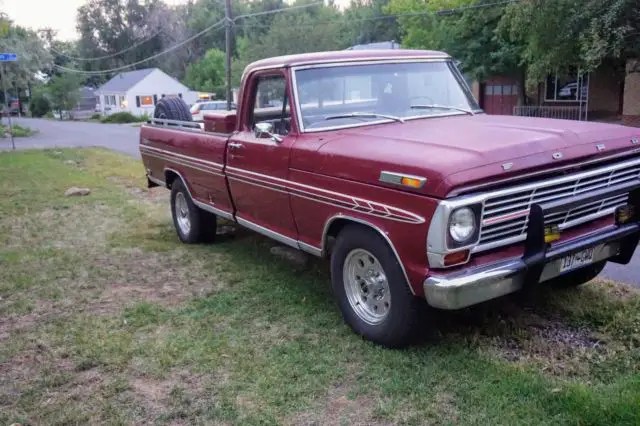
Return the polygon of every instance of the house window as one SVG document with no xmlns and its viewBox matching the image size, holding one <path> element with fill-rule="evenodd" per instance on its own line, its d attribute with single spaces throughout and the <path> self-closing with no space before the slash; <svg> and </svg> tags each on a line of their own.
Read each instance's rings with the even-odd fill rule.
<svg viewBox="0 0 640 426">
<path fill-rule="evenodd" d="M 140 96 L 140 105 L 143 106 L 153 106 L 154 104 L 153 100 L 153 96 L 149 96 L 151 95 L 147 96 Z"/>
<path fill-rule="evenodd" d="M 574 71 L 565 76 L 554 74 L 548 76 L 545 83 L 545 101 L 550 102 L 583 102 L 587 100 L 588 95 L 589 75 L 579 73 Z"/>
<path fill-rule="evenodd" d="M 114 95 L 110 95 L 109 98 L 109 103 L 110 105 L 114 105 L 115 107 L 116 103 L 116 96 Z"/>
<path fill-rule="evenodd" d="M 127 102 L 124 95 L 123 97 L 122 95 L 120 96 L 119 97 L 119 102 L 120 108 L 124 109 L 127 108 Z"/>
</svg>

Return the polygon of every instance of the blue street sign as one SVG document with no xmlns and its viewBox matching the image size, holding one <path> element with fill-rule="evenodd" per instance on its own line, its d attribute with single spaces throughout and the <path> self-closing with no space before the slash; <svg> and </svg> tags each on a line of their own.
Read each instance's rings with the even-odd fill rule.
<svg viewBox="0 0 640 426">
<path fill-rule="evenodd" d="M 15 61 L 17 61 L 17 54 L 13 53 L 0 53 L 0 62 Z"/>
</svg>

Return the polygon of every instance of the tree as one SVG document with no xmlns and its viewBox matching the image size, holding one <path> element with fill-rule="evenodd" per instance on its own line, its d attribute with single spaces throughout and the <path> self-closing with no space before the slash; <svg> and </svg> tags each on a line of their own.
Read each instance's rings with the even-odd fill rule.
<svg viewBox="0 0 640 426">
<path fill-rule="evenodd" d="M 191 89 L 215 93 L 218 97 L 224 97 L 225 79 L 225 53 L 218 49 L 209 49 L 201 60 L 195 63 L 191 64 L 187 67 L 186 76 L 183 83 Z"/>
<path fill-rule="evenodd" d="M 72 110 L 78 103 L 80 96 L 79 90 L 83 82 L 83 81 L 73 74 L 67 73 L 55 76 L 48 82 L 47 89 L 51 103 L 52 108 L 59 113 L 62 120 L 64 116 L 62 112 Z"/>
<path fill-rule="evenodd" d="M 160 10 L 168 8 L 161 0 L 90 0 L 78 9 L 77 20 L 77 28 L 80 34 L 77 49 L 80 57 L 91 59 L 87 61 L 80 61 L 79 65 L 86 71 L 96 71 L 115 68 L 145 59 L 161 51 L 163 47 L 158 36 L 161 30 L 165 30 L 162 23 L 151 18 Z M 92 83 L 96 85 L 105 80 L 107 76 L 100 78 L 93 78 Z M 149 62 L 142 64 L 141 68 L 153 66 L 159 62 Z"/>
<path fill-rule="evenodd" d="M 340 36 L 344 17 L 334 5 L 319 5 L 305 9 L 277 14 L 267 32 L 258 39 L 238 42 L 238 56 L 240 63 L 246 64 L 253 61 L 267 57 L 291 54 L 342 49 L 346 48 L 349 44 L 344 38 Z"/>
<path fill-rule="evenodd" d="M 44 44 L 35 32 L 15 25 L 6 15 L 0 13 L 0 49 L 4 52 L 9 52 L 16 53 L 18 57 L 18 61 L 4 64 L 7 90 L 14 95 L 19 98 L 24 89 L 29 88 L 30 85 L 38 80 L 39 71 L 49 68 L 52 60 L 51 56 L 44 46 Z M 1 96 L 6 106 L 8 100 L 4 98 L 4 94 Z"/>
<path fill-rule="evenodd" d="M 507 8 L 500 30 L 504 34 L 522 46 L 521 64 L 527 67 L 530 80 L 537 82 L 545 78 L 549 72 L 568 73 L 573 67 L 588 72 L 594 70 L 606 59 L 620 60 L 623 64 L 628 57 L 637 57 L 640 53 L 640 4 L 635 0 L 530 0 L 511 5 Z"/>
<path fill-rule="evenodd" d="M 395 17 L 387 15 L 385 12 L 390 2 L 389 0 L 351 0 L 349 7 L 344 12 L 343 36 L 351 45 L 395 40 L 399 41 L 401 36 L 400 32 L 400 28 Z"/>
<path fill-rule="evenodd" d="M 391 0 L 388 10 L 394 13 L 405 13 L 428 12 L 424 15 L 403 17 L 398 20 L 405 36 L 402 43 L 408 47 L 426 49 L 443 50 L 459 61 L 461 70 L 476 80 L 482 80 L 497 75 L 510 75 L 518 78 L 519 86 L 519 103 L 524 103 L 525 69 L 521 62 L 521 45 L 516 42 L 506 33 L 499 31 L 505 10 L 504 6 L 470 9 L 443 15 L 442 10 L 449 10 L 480 3 L 473 0 L 430 0 L 425 9 L 423 0 Z"/>
</svg>

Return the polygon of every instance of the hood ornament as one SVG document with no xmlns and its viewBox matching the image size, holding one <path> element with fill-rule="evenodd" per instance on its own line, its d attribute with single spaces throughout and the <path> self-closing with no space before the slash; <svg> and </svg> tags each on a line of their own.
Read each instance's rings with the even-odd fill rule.
<svg viewBox="0 0 640 426">
<path fill-rule="evenodd" d="M 563 158 L 563 154 L 560 152 L 556 152 L 552 154 L 552 158 L 555 160 L 557 160 Z"/>
<path fill-rule="evenodd" d="M 596 148 L 599 152 L 605 150 L 606 147 L 605 144 L 598 144 L 597 143 Z"/>
<path fill-rule="evenodd" d="M 631 143 L 634 145 L 638 145 L 636 144 L 640 143 L 640 139 L 639 138 L 634 136 L 634 137 L 631 138 Z"/>
</svg>

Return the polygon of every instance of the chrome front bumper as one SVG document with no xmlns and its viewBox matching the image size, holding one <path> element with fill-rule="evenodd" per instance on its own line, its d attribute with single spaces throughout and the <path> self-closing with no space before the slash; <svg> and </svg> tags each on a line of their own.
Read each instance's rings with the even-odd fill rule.
<svg viewBox="0 0 640 426">
<path fill-rule="evenodd" d="M 463 308 L 518 291 L 523 288 L 527 279 L 527 265 L 520 257 L 487 266 L 466 270 L 460 273 L 438 276 L 431 276 L 424 281 L 424 290 L 427 302 L 433 307 L 450 310 Z M 613 242 L 599 245 L 594 252 L 594 262 L 610 259 L 619 254 L 620 242 Z M 538 282 L 543 282 L 561 275 L 559 271 L 561 259 L 557 259 L 546 264 Z M 575 250 L 589 247 L 589 244 Z"/>
<path fill-rule="evenodd" d="M 564 209 L 571 208 L 616 191 L 625 190 L 630 191 L 630 203 L 635 207 L 635 212 L 640 212 L 640 187 L 637 183 L 635 187 L 621 188 L 613 188 L 543 205 L 534 204 L 531 208 L 523 256 L 479 267 L 468 268 L 461 271 L 447 274 L 427 276 L 423 284 L 426 301 L 433 307 L 452 310 L 462 308 L 515 292 L 525 287 L 549 280 L 560 275 L 560 261 L 566 256 L 587 248 L 595 247 L 593 262 L 605 260 L 617 263 L 625 264 L 629 262 L 640 240 L 640 223 L 637 217 L 622 225 L 611 226 L 601 231 L 563 243 L 551 246 L 544 242 L 544 216 Z"/>
</svg>

